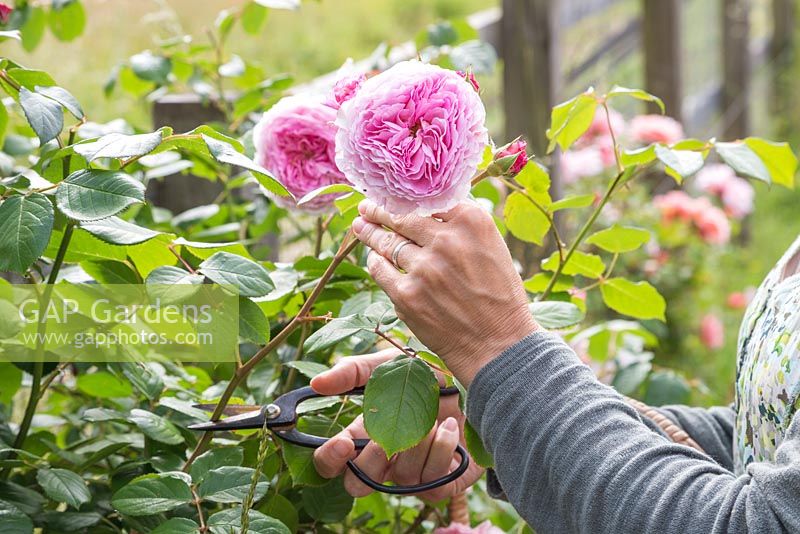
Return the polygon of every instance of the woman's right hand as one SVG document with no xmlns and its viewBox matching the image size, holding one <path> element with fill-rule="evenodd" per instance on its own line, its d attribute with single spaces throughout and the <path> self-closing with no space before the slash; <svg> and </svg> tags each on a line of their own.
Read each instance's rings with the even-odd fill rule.
<svg viewBox="0 0 800 534">
<path fill-rule="evenodd" d="M 322 477 L 331 478 L 344 474 L 344 484 L 347 491 L 355 497 L 364 497 L 373 491 L 357 479 L 346 466 L 348 460 L 354 459 L 354 463 L 372 479 L 380 483 L 391 481 L 399 485 L 414 485 L 440 478 L 453 470 L 460 463 L 455 451 L 457 443 L 464 445 L 463 428 L 465 417 L 459 410 L 458 396 L 441 397 L 437 422 L 423 441 L 413 448 L 387 459 L 385 452 L 375 442 L 370 442 L 360 454 L 356 452 L 353 439 L 368 438 L 361 416 L 314 452 L 314 462 L 317 470 Z M 347 357 L 339 361 L 332 369 L 317 376 L 310 382 L 314 390 L 323 395 L 337 395 L 366 384 L 375 367 L 399 355 L 399 350 L 389 349 L 372 354 Z M 463 491 L 477 481 L 483 473 L 483 469 L 471 460 L 467 472 L 450 484 L 422 493 L 419 497 L 434 502 L 442 500 Z"/>
</svg>

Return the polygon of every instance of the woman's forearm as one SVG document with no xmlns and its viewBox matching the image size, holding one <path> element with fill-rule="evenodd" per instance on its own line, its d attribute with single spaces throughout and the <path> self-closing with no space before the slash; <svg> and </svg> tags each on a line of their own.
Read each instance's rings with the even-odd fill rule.
<svg viewBox="0 0 800 534">
<path fill-rule="evenodd" d="M 800 485 L 800 465 L 790 459 L 800 457 L 800 441 L 797 428 L 780 448 L 777 465 L 753 464 L 746 475 L 738 477 L 708 457 L 684 446 L 675 445 L 649 429 L 617 392 L 597 382 L 591 372 L 557 336 L 537 331 L 493 360 L 478 373 L 469 391 L 468 416 L 495 458 L 497 476 L 509 500 L 538 532 L 590 532 L 594 533 L 657 532 L 765 532 L 800 531 L 800 514 L 796 513 L 797 489 Z"/>
</svg>

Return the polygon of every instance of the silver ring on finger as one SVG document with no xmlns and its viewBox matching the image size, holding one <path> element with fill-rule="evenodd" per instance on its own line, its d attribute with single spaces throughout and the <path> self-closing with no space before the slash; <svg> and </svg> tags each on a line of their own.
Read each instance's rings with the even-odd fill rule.
<svg viewBox="0 0 800 534">
<path fill-rule="evenodd" d="M 397 269 L 402 269 L 398 262 L 399 255 L 403 248 L 404 247 L 412 243 L 411 241 L 406 239 L 397 244 L 392 252 L 391 257 L 391 261 Z"/>
</svg>

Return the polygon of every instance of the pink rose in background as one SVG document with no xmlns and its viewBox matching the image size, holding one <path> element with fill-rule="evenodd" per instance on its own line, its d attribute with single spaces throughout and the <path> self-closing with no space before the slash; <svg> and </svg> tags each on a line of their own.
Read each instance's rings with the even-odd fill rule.
<svg viewBox="0 0 800 534">
<path fill-rule="evenodd" d="M 720 164 L 712 164 L 707 166 L 698 173 L 695 182 L 696 187 L 700 190 L 718 197 L 721 201 L 727 214 L 737 219 L 741 219 L 752 213 L 754 205 L 755 190 L 748 181 L 737 176 L 730 167 Z"/>
<path fill-rule="evenodd" d="M 358 90 L 367 78 L 365 74 L 352 74 L 354 75 L 345 76 L 337 80 L 332 88 L 330 97 L 326 103 L 333 108 L 338 110 L 341 104 L 353 98 Z"/>
<path fill-rule="evenodd" d="M 495 155 L 495 159 L 499 159 L 516 155 L 517 156 L 513 163 L 509 169 L 507 175 L 513 177 L 520 173 L 528 161 L 527 152 L 527 144 L 525 140 L 520 138 L 511 143 L 506 147 Z"/>
<path fill-rule="evenodd" d="M 333 123 L 337 112 L 323 103 L 323 98 L 302 95 L 283 98 L 265 113 L 254 129 L 253 138 L 256 151 L 255 161 L 270 171 L 297 199 L 318 188 L 335 183 L 347 183 L 343 173 L 336 167 L 334 141 L 336 129 Z M 325 211 L 331 204 L 336 195 L 322 195 L 303 205 L 302 209 L 312 212 Z M 276 196 L 274 201 L 285 207 L 296 207 L 293 200 Z"/>
<path fill-rule="evenodd" d="M 731 230 L 730 223 L 724 212 L 715 206 L 711 206 L 710 208 L 699 213 L 696 217 L 694 221 L 702 238 L 709 244 L 718 245 L 722 245 L 729 242 L 731 235 Z"/>
<path fill-rule="evenodd" d="M 694 199 L 681 190 L 673 190 L 661 195 L 653 197 L 653 204 L 661 211 L 662 219 L 666 222 L 670 222 L 676 219 L 684 221 L 689 221 L 692 219 L 695 206 Z"/>
<path fill-rule="evenodd" d="M 446 527 L 440 527 L 434 530 L 434 534 L 504 534 L 503 530 L 500 529 L 487 520 L 474 528 L 461 523 L 452 523 Z"/>
<path fill-rule="evenodd" d="M 336 116 L 336 162 L 347 178 L 376 203 L 397 214 L 416 212 L 422 215 L 429 215 L 451 209 L 468 195 L 477 166 L 481 162 L 488 137 L 485 121 L 485 109 L 477 93 L 454 71 L 413 60 L 398 63 L 389 69 L 365 81 L 353 98 L 343 103 Z"/>
<path fill-rule="evenodd" d="M 10 6 L 5 3 L 0 2 L 0 22 L 4 23 L 8 22 L 10 16 L 13 11 L 13 7 Z"/>
<path fill-rule="evenodd" d="M 562 178 L 565 183 L 569 184 L 574 183 L 583 178 L 600 175 L 606 168 L 602 151 L 596 147 L 589 147 L 582 149 L 572 150 L 562 153 L 560 158 Z"/>
<path fill-rule="evenodd" d="M 701 319 L 699 336 L 703 345 L 709 349 L 713 350 L 717 350 L 723 347 L 724 343 L 724 326 L 720 318 L 713 314 L 707 314 Z"/>
<path fill-rule="evenodd" d="M 676 142 L 684 137 L 684 130 L 681 124 L 671 117 L 659 115 L 641 115 L 636 117 L 630 122 L 629 135 L 633 140 L 642 144 L 649 144 L 656 143 L 671 144 Z"/>
<path fill-rule="evenodd" d="M 620 137 L 625 133 L 626 127 L 626 122 L 621 113 L 611 109 L 608 118 L 605 111 L 602 107 L 598 107 L 596 111 L 592 122 L 589 128 L 577 142 L 578 145 L 583 146 L 593 143 L 597 138 L 604 137 L 610 137 L 612 130 L 615 136 Z M 609 129 L 609 118 L 611 126 Z"/>
</svg>

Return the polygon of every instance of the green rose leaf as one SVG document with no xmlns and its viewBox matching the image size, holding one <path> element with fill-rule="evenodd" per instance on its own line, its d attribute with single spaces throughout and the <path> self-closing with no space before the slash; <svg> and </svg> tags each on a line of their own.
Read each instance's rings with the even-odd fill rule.
<svg viewBox="0 0 800 534">
<path fill-rule="evenodd" d="M 486 449 L 478 433 L 467 420 L 464 424 L 464 436 L 468 451 L 472 459 L 480 466 L 484 468 L 490 468 L 494 467 L 494 460 L 492 455 Z"/>
<path fill-rule="evenodd" d="M 92 497 L 84 480 L 81 476 L 71 471 L 63 469 L 40 469 L 37 473 L 37 481 L 51 499 L 57 502 L 64 502 L 78 510 L 82 504 L 90 502 Z"/>
<path fill-rule="evenodd" d="M 186 518 L 175 517 L 168 520 L 157 527 L 153 530 L 150 531 L 150 534 L 196 534 L 199 530 L 199 525 L 193 520 Z"/>
<path fill-rule="evenodd" d="M 684 377 L 670 370 L 659 370 L 652 373 L 647 383 L 645 395 L 643 401 L 648 405 L 657 407 L 666 405 L 685 404 L 689 402 L 691 394 L 691 387 Z"/>
<path fill-rule="evenodd" d="M 97 140 L 74 145 L 74 151 L 90 162 L 100 158 L 128 158 L 142 156 L 150 153 L 161 144 L 165 132 L 170 130 L 161 129 L 155 132 L 145 134 L 131 135 L 112 133 L 101 137 Z"/>
<path fill-rule="evenodd" d="M 382 447 L 389 458 L 396 453 L 410 448 L 419 443 L 427 434 L 435 422 L 438 409 L 439 388 L 437 379 L 430 367 L 419 359 L 400 356 L 377 367 L 367 383 L 363 401 L 365 427 L 370 438 Z"/>
<path fill-rule="evenodd" d="M 83 119 L 85 115 L 77 99 L 68 91 L 58 86 L 36 86 L 35 89 L 36 93 L 43 95 L 58 103 L 70 112 L 77 119 Z"/>
<path fill-rule="evenodd" d="M 660 109 L 662 114 L 664 114 L 666 110 L 663 101 L 659 98 L 643 90 L 623 87 L 615 85 L 607 94 L 607 100 L 609 101 L 614 98 L 620 96 L 627 96 L 638 100 L 657 104 Z"/>
<path fill-rule="evenodd" d="M 243 8 L 241 16 L 242 27 L 247 34 L 257 35 L 267 17 L 268 11 L 265 7 L 255 2 L 251 1 Z"/>
<path fill-rule="evenodd" d="M 763 161 L 748 145 L 742 142 L 737 142 L 727 143 L 719 142 L 715 144 L 715 149 L 722 160 L 741 176 L 747 177 L 762 181 L 768 184 L 772 182 L 770 173 Z"/>
<path fill-rule="evenodd" d="M 545 329 L 561 329 L 576 325 L 582 321 L 584 317 L 584 312 L 577 306 L 571 302 L 559 301 L 530 302 L 529 308 L 535 320 Z"/>
<path fill-rule="evenodd" d="M 59 208 L 64 214 L 73 219 L 80 221 L 95 221 L 116 215 L 130 205 L 144 201 L 144 185 L 127 174 L 120 171 L 110 171 L 91 169 L 78 170 L 69 176 L 60 184 L 56 192 L 56 201 Z"/>
<path fill-rule="evenodd" d="M 82 34 L 86 24 L 86 16 L 84 8 L 80 1 L 58 2 L 53 1 L 53 6 L 50 11 L 48 21 L 50 29 L 53 34 L 58 40 L 66 42 L 73 40 Z"/>
<path fill-rule="evenodd" d="M 153 299 L 158 299 L 167 304 L 177 303 L 185 300 L 195 294 L 199 289 L 204 280 L 203 275 L 190 273 L 180 268 L 172 266 L 162 266 L 155 269 L 149 273 L 145 281 L 148 295 Z"/>
<path fill-rule="evenodd" d="M 790 189 L 794 187 L 794 180 L 798 165 L 798 159 L 787 142 L 777 143 L 754 137 L 745 139 L 746 145 L 760 158 L 766 167 L 771 177 L 772 182 L 786 187 Z"/>
<path fill-rule="evenodd" d="M 257 344 L 264 344 L 268 342 L 270 334 L 270 327 L 269 322 L 260 307 L 250 299 L 243 297 L 239 297 L 239 336 L 245 340 L 251 341 Z"/>
<path fill-rule="evenodd" d="M 340 193 L 351 193 L 355 191 L 352 185 L 346 184 L 330 184 L 311 191 L 305 195 L 299 200 L 297 202 L 298 206 L 302 205 L 322 195 Z"/>
<path fill-rule="evenodd" d="M 648 361 L 636 362 L 619 370 L 612 382 L 612 386 L 620 393 L 624 395 L 631 395 L 635 393 L 646 379 L 652 368 L 652 364 Z"/>
<path fill-rule="evenodd" d="M 219 284 L 237 287 L 241 296 L 250 297 L 259 297 L 267 294 L 275 288 L 266 269 L 259 264 L 255 262 L 234 254 L 222 251 L 214 254 L 202 263 L 198 271 L 213 281 Z"/>
<path fill-rule="evenodd" d="M 667 174 L 671 175 L 679 184 L 684 179 L 694 174 L 702 168 L 704 164 L 704 159 L 702 153 L 685 150 L 677 150 L 671 149 L 663 145 L 655 145 L 654 150 L 656 158 L 665 166 Z"/>
<path fill-rule="evenodd" d="M 233 466 L 224 466 L 210 470 L 198 487 L 199 496 L 209 501 L 221 503 L 240 503 L 244 500 L 248 493 L 255 469 Z M 255 500 L 259 500 L 266 494 L 269 484 L 265 476 L 261 473 L 256 487 Z"/>
<path fill-rule="evenodd" d="M 296 445 L 287 442 L 283 444 L 282 449 L 283 458 L 289 470 L 294 485 L 307 485 L 320 486 L 326 484 L 329 480 L 322 477 L 317 473 L 313 460 L 314 450 Z M 297 426 L 298 430 L 307 434 L 325 437 L 329 437 L 341 431 L 342 427 L 328 418 L 316 416 L 305 416 L 300 419 Z"/>
<path fill-rule="evenodd" d="M 330 369 L 329 367 L 323 364 L 317 362 L 301 360 L 286 362 L 284 365 L 295 369 L 305 376 L 310 379 Z"/>
<path fill-rule="evenodd" d="M 33 523 L 29 517 L 13 504 L 0 499 L 0 531 L 6 534 L 33 534 Z"/>
<path fill-rule="evenodd" d="M 264 168 L 243 154 L 236 150 L 234 146 L 229 143 L 210 136 L 203 133 L 201 135 L 214 159 L 220 162 L 229 164 L 249 170 L 266 190 L 276 195 L 292 197 L 291 193 L 276 179 Z"/>
<path fill-rule="evenodd" d="M 208 519 L 209 534 L 291 534 L 291 531 L 281 522 L 277 519 L 267 516 L 255 510 L 249 510 L 248 515 L 249 521 L 246 533 L 243 531 L 241 523 L 242 509 L 240 506 L 221 511 L 214 514 Z"/>
<path fill-rule="evenodd" d="M 188 503 L 192 500 L 192 493 L 186 480 L 175 473 L 164 473 L 145 475 L 137 478 L 121 488 L 112 497 L 112 506 L 122 513 L 133 516 L 153 515 L 171 510 Z"/>
<path fill-rule="evenodd" d="M 565 209 L 572 209 L 588 207 L 594 203 L 595 199 L 595 195 L 591 194 L 586 194 L 582 195 L 576 195 L 563 198 L 555 202 L 550 206 L 550 210 L 553 212 Z"/>
<path fill-rule="evenodd" d="M 541 245 L 544 237 L 550 229 L 550 223 L 548 217 L 527 198 L 521 192 L 513 192 L 506 200 L 504 211 L 504 217 L 508 229 L 514 236 L 523 241 L 530 242 Z"/>
<path fill-rule="evenodd" d="M 159 442 L 174 445 L 184 442 L 184 439 L 177 427 L 165 418 L 148 411 L 140 409 L 133 409 L 130 413 L 129 419 L 140 428 L 145 435 Z"/>
<path fill-rule="evenodd" d="M 27 19 L 21 28 L 20 27 L 23 48 L 29 52 L 33 51 L 40 42 L 45 32 L 47 21 L 47 16 L 43 8 L 36 6 L 29 9 Z"/>
<path fill-rule="evenodd" d="M 526 290 L 532 293 L 540 293 L 544 292 L 549 284 L 553 274 L 544 273 L 540 272 L 524 282 L 524 286 Z M 561 275 L 554 285 L 552 289 L 553 292 L 564 292 L 574 287 L 574 280 L 570 277 Z"/>
<path fill-rule="evenodd" d="M 46 512 L 43 516 L 43 521 L 51 528 L 61 532 L 82 531 L 95 525 L 102 520 L 102 516 L 98 513 L 92 512 L 81 513 L 77 512 Z"/>
<path fill-rule="evenodd" d="M 651 236 L 649 231 L 639 228 L 615 225 L 609 228 L 599 231 L 587 238 L 586 243 L 597 246 L 602 249 L 614 253 L 622 253 L 636 250 L 649 241 Z"/>
<path fill-rule="evenodd" d="M 579 251 L 575 251 L 562 270 L 562 274 L 567 275 L 581 275 L 588 278 L 599 278 L 605 270 L 605 266 L 601 258 L 597 255 L 584 253 Z M 554 272 L 557 268 L 559 261 L 558 251 L 554 253 L 542 262 L 542 269 Z"/>
<path fill-rule="evenodd" d="M 132 245 L 142 243 L 162 234 L 160 232 L 154 231 L 137 225 L 113 216 L 108 218 L 94 221 L 89 221 L 81 223 L 80 227 L 87 231 L 93 235 L 108 243 L 119 245 Z"/>
<path fill-rule="evenodd" d="M 557 145 L 563 150 L 567 150 L 587 131 L 593 120 L 598 104 L 597 98 L 592 89 L 553 108 L 551 115 L 551 124 L 546 134 L 550 142 L 546 152 L 551 153 Z"/>
<path fill-rule="evenodd" d="M 132 389 L 129 383 L 105 371 L 99 371 L 91 374 L 83 374 L 78 377 L 76 383 L 78 389 L 89 396 L 100 398 L 116 398 L 128 396 L 132 394 Z"/>
<path fill-rule="evenodd" d="M 164 56 L 156 55 L 149 51 L 145 51 L 130 57 L 129 63 L 132 70 L 140 79 L 153 82 L 162 85 L 168 83 L 168 78 L 172 68 L 172 63 L 170 59 Z"/>
<path fill-rule="evenodd" d="M 613 278 L 605 281 L 600 287 L 603 299 L 608 307 L 619 313 L 640 319 L 657 319 L 665 321 L 666 302 L 656 289 L 647 282 L 641 282 L 635 283 L 622 278 Z"/>
<path fill-rule="evenodd" d="M 356 314 L 350 316 L 334 319 L 326 324 L 307 338 L 304 344 L 304 350 L 308 353 L 312 353 L 324 350 L 340 342 L 361 331 L 373 331 L 377 324 L 361 314 Z"/>
<path fill-rule="evenodd" d="M 306 512 L 313 518 L 324 523 L 333 523 L 341 521 L 349 514 L 355 500 L 344 488 L 343 477 L 337 477 L 323 486 L 317 487 L 304 487 L 302 496 L 303 506 Z"/>
<path fill-rule="evenodd" d="M 204 453 L 197 458 L 190 468 L 190 473 L 192 478 L 195 483 L 200 483 L 212 470 L 227 466 L 238 466 L 242 464 L 243 460 L 243 450 L 239 447 L 224 447 L 210 450 Z"/>
<path fill-rule="evenodd" d="M 54 210 L 49 198 L 39 193 L 34 193 L 27 196 L 13 196 L 5 200 L 0 206 L 0 271 L 11 271 L 23 273 L 39 258 L 47 247 L 53 227 L 54 219 Z"/>
<path fill-rule="evenodd" d="M 656 159 L 655 146 L 657 145 L 650 145 L 645 147 L 621 152 L 620 157 L 620 162 L 623 168 L 627 169 L 636 165 L 645 165 L 650 163 Z"/>
<path fill-rule="evenodd" d="M 62 131 L 64 124 L 64 117 L 61 104 L 47 97 L 32 91 L 23 86 L 19 92 L 19 101 L 28 122 L 43 145 L 56 138 Z"/>
</svg>

